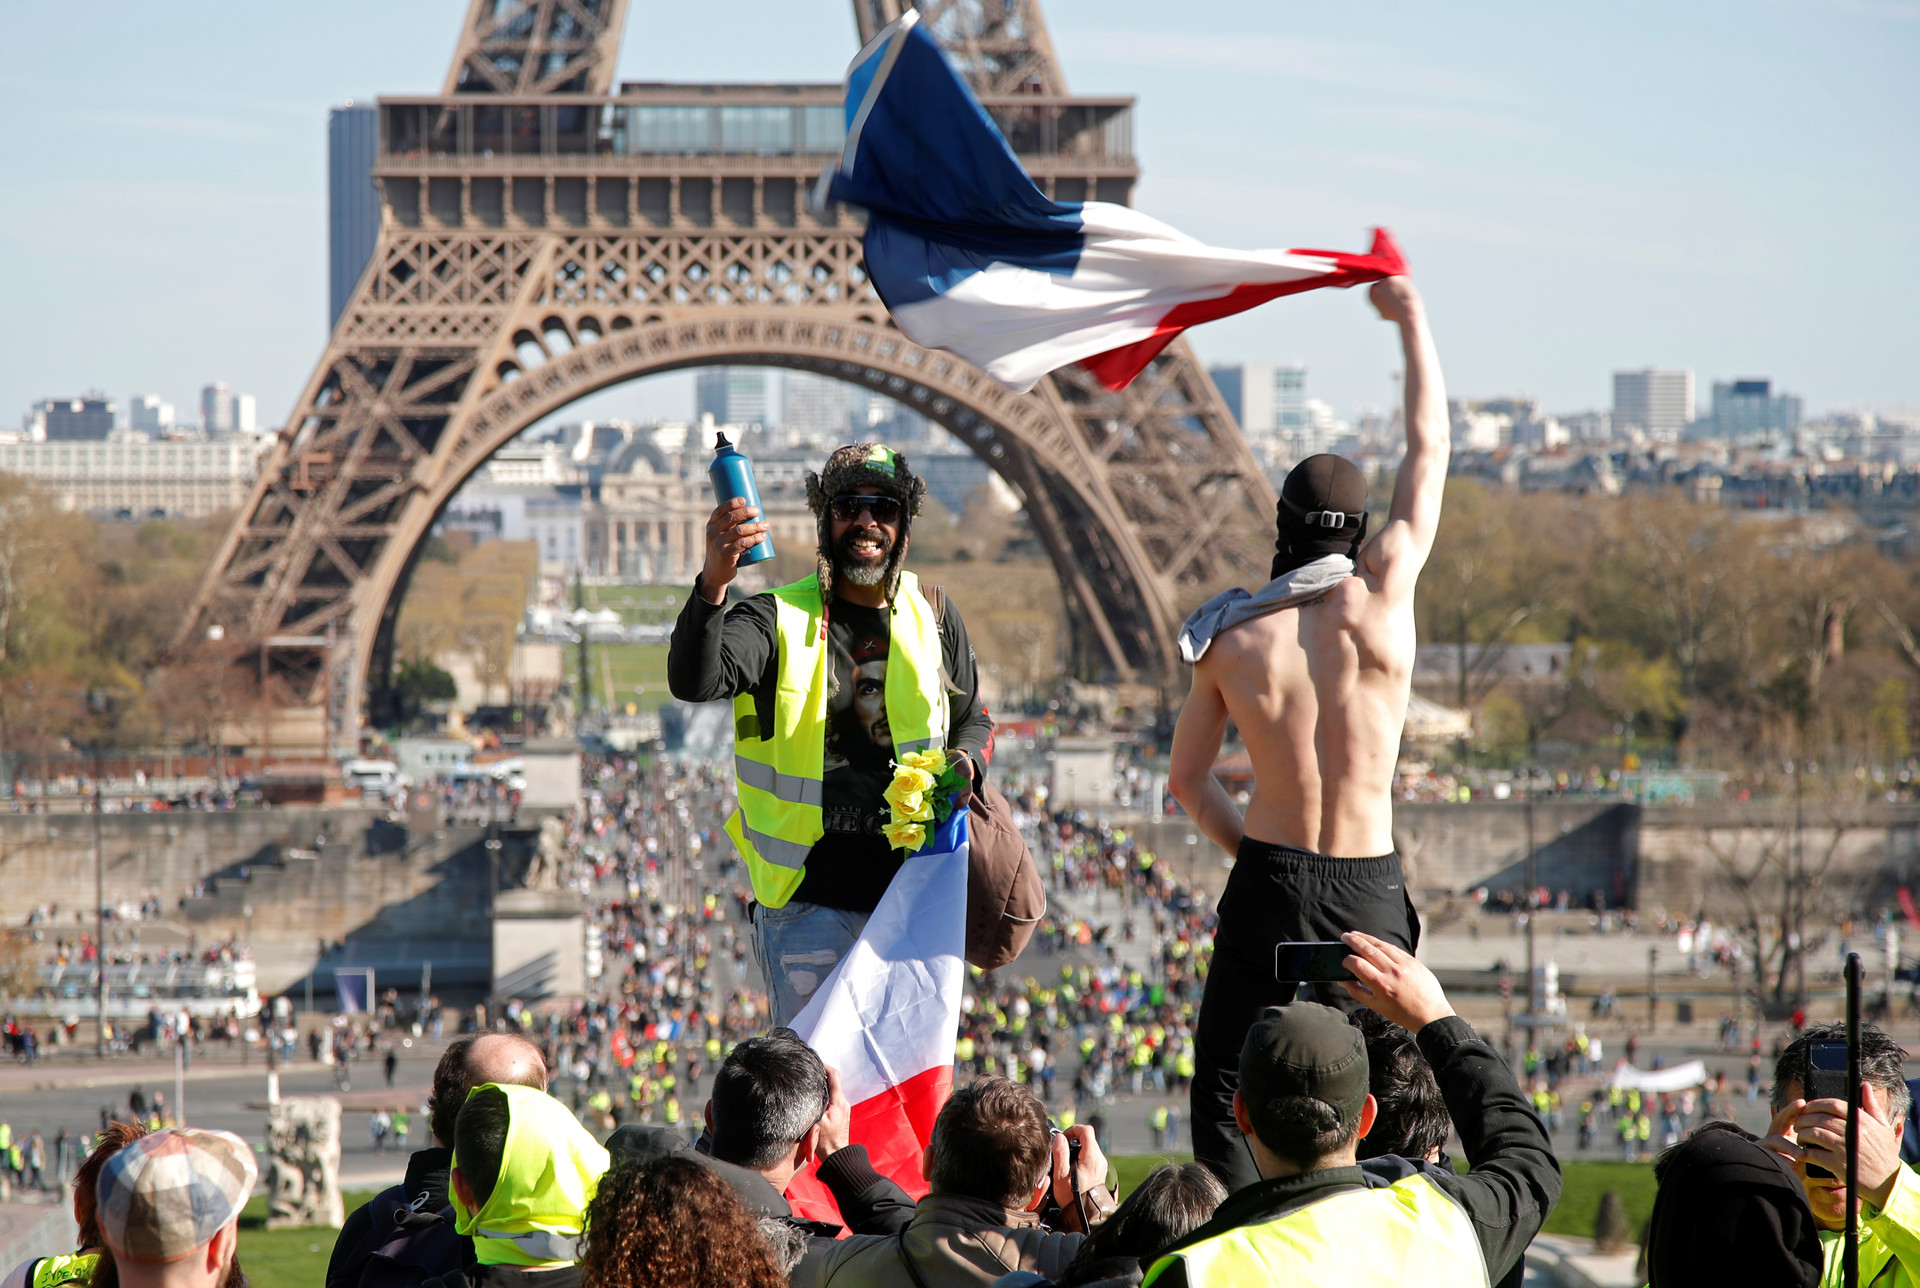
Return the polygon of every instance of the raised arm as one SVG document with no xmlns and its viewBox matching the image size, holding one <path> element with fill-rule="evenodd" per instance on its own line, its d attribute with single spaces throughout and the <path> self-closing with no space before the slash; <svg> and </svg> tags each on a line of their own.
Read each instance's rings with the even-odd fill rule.
<svg viewBox="0 0 1920 1288">
<path fill-rule="evenodd" d="M 1206 658 L 1194 667 L 1192 688 L 1176 724 L 1170 763 L 1169 789 L 1203 833 L 1230 855 L 1236 854 L 1244 832 L 1244 819 L 1213 771 L 1228 720 L 1227 706 Z"/>
<path fill-rule="evenodd" d="M 1391 600 L 1410 595 L 1431 550 L 1439 520 L 1450 452 L 1450 436 L 1444 383 L 1420 296 L 1408 277 L 1393 277 L 1374 284 L 1369 296 L 1382 317 L 1400 327 L 1405 361 L 1404 389 L 1407 448 L 1397 478 L 1387 524 L 1362 553 L 1362 569 Z"/>
</svg>

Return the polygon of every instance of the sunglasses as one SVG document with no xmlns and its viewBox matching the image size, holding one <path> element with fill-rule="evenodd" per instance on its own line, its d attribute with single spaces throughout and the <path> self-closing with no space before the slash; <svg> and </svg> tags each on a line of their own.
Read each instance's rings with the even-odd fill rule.
<svg viewBox="0 0 1920 1288">
<path fill-rule="evenodd" d="M 844 522 L 854 522 L 865 510 L 877 523 L 891 523 L 899 520 L 903 509 L 897 499 L 885 496 L 844 495 L 834 498 L 830 503 L 830 510 L 835 518 Z"/>
</svg>

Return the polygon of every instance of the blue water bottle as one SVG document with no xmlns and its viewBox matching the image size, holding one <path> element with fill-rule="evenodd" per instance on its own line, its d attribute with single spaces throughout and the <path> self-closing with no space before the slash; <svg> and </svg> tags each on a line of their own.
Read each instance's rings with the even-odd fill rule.
<svg viewBox="0 0 1920 1288">
<path fill-rule="evenodd" d="M 749 506 L 762 509 L 749 458 L 731 445 L 724 432 L 719 432 L 716 439 L 714 460 L 708 469 L 717 505 L 736 498 L 744 498 Z M 750 565 L 773 558 L 775 554 L 770 531 L 757 543 L 738 558 L 738 566 Z M 763 509 L 759 521 L 766 521 Z"/>
</svg>

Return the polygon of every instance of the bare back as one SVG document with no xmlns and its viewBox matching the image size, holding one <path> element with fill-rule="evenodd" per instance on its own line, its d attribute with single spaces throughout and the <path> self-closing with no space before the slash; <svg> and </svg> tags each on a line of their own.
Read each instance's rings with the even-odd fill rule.
<svg viewBox="0 0 1920 1288">
<path fill-rule="evenodd" d="M 1247 747 L 1257 780 L 1244 820 L 1245 834 L 1255 839 L 1342 857 L 1371 857 L 1393 850 L 1391 789 L 1411 683 L 1415 636 L 1411 597 L 1394 604 L 1363 573 L 1347 579 L 1321 599 L 1244 622 L 1218 637 L 1201 661 Z"/>
<path fill-rule="evenodd" d="M 1407 449 L 1398 473 L 1386 524 L 1358 554 L 1354 574 L 1318 600 L 1245 621 L 1215 637 L 1194 669 L 1193 687 L 1175 730 L 1170 778 L 1174 794 L 1205 834 L 1229 854 L 1246 838 L 1347 858 L 1381 857 L 1393 850 L 1391 785 L 1408 703 L 1415 649 L 1414 590 L 1437 531 L 1450 450 L 1445 395 L 1423 308 L 1407 279 L 1392 277 L 1369 292 L 1382 315 L 1400 327 L 1404 355 Z M 1256 786 L 1244 819 L 1211 772 L 1229 720 L 1237 727 L 1251 757 Z"/>
</svg>

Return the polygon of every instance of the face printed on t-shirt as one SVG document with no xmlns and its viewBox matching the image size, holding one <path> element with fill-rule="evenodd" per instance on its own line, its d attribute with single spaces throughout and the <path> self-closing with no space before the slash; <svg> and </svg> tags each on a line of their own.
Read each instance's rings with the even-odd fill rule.
<svg viewBox="0 0 1920 1288">
<path fill-rule="evenodd" d="M 829 707 L 829 733 L 826 749 L 827 770 L 831 771 L 852 762 L 884 764 L 891 758 L 893 748 L 885 701 L 885 679 L 890 638 L 859 627 L 841 634 L 841 621 L 835 620 L 831 662 L 835 680 Z"/>
<path fill-rule="evenodd" d="M 873 745 L 891 750 L 892 743 L 885 703 L 885 681 L 887 662 L 883 657 L 863 664 L 855 669 L 853 709 L 860 730 Z"/>
</svg>

